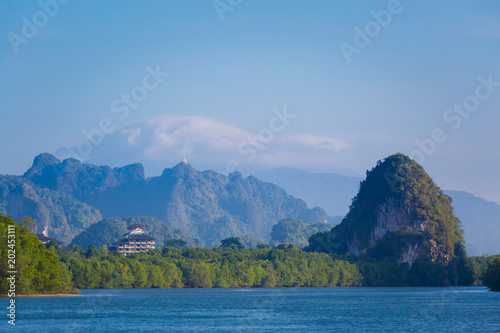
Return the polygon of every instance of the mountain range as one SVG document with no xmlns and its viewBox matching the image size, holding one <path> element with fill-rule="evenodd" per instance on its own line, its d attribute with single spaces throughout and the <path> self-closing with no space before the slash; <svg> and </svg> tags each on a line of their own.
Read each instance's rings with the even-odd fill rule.
<svg viewBox="0 0 500 333">
<path fill-rule="evenodd" d="M 46 231 L 48 235 L 68 243 L 78 234 L 102 219 L 126 216 L 148 216 L 156 218 L 175 230 L 182 232 L 206 246 L 216 245 L 220 239 L 233 236 L 256 238 L 268 243 L 272 226 L 284 218 L 294 218 L 313 223 L 326 222 L 327 213 L 320 207 L 309 209 L 303 200 L 295 198 L 276 185 L 264 182 L 252 176 L 245 178 L 238 172 L 225 176 L 212 171 L 199 172 L 185 161 L 164 170 L 161 176 L 146 179 L 142 164 L 134 164 L 118 168 L 88 164 L 72 159 L 62 161 L 45 152 L 35 157 L 32 167 L 22 176 L 0 176 L 0 213 L 19 218 L 26 214 L 32 216 L 38 225 L 38 232 Z"/>
<path fill-rule="evenodd" d="M 280 220 L 289 218 L 304 221 L 300 223 L 286 223 L 276 229 L 277 241 L 299 239 L 302 246 L 304 235 L 312 234 L 308 223 L 340 223 L 358 191 L 361 178 L 324 173 L 316 174 L 303 170 L 287 168 L 280 168 L 245 178 L 238 172 L 225 176 L 212 171 L 197 172 L 187 161 L 165 170 L 159 177 L 146 178 L 142 164 L 133 164 L 118 168 L 88 164 L 72 159 L 60 160 L 46 152 L 35 157 L 32 167 L 22 176 L 0 175 L 0 213 L 18 219 L 26 215 L 32 217 L 38 225 L 37 232 L 44 232 L 68 244 L 77 236 L 94 224 L 105 219 L 141 216 L 148 216 L 165 224 L 166 228 L 157 234 L 184 238 L 190 244 L 201 246 L 217 245 L 219 240 L 227 237 L 238 236 L 248 244 L 271 241 L 271 232 Z M 454 213 L 461 220 L 467 249 L 469 255 L 500 254 L 500 205 L 477 197 L 467 192 L 445 191 L 453 199 Z M 297 235 L 293 236 L 295 227 Z"/>
</svg>

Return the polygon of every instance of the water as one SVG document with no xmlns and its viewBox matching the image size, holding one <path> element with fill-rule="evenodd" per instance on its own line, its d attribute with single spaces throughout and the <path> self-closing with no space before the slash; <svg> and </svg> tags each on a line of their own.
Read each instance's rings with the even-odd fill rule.
<svg viewBox="0 0 500 333">
<path fill-rule="evenodd" d="M 22 332 L 217 332 L 321 332 L 329 331 L 358 332 L 382 331 L 387 332 L 500 332 L 500 293 L 488 292 L 485 287 L 457 287 L 453 288 L 296 288 L 256 289 L 153 289 L 131 290 L 82 290 L 82 297 L 55 297 L 21 298 L 16 299 L 17 318 L 15 330 Z M 6 315 L 1 315 L 0 332 L 10 331 L 13 327 L 7 324 Z M 8 299 L 0 299 L 1 309 L 7 306 Z"/>
</svg>

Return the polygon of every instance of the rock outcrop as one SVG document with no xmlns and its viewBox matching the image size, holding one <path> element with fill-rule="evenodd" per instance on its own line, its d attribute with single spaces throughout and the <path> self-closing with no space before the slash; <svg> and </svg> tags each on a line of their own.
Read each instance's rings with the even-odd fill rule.
<svg viewBox="0 0 500 333">
<path fill-rule="evenodd" d="M 454 216 L 450 198 L 439 189 L 420 165 L 403 154 L 395 154 L 378 163 L 372 170 L 367 172 L 366 180 L 361 183 L 359 192 L 353 200 L 349 212 L 340 224 L 329 233 L 316 235 L 311 238 L 309 250 L 320 250 L 342 254 L 367 255 L 377 259 L 395 261 L 399 265 L 406 263 L 411 267 L 417 259 L 426 259 L 448 265 L 452 259 L 455 245 L 463 241 L 459 220 Z M 336 246 L 323 246 L 330 243 Z"/>
</svg>

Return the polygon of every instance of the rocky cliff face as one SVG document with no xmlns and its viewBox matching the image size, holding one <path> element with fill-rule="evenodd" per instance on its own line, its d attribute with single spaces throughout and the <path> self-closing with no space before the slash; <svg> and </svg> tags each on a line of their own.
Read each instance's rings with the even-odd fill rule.
<svg viewBox="0 0 500 333">
<path fill-rule="evenodd" d="M 366 179 L 361 183 L 359 192 L 354 199 L 349 212 L 341 223 L 328 234 L 313 237 L 310 249 L 318 248 L 318 243 L 337 245 L 324 249 L 328 252 L 356 255 L 368 255 L 379 259 L 390 260 L 400 264 L 406 263 L 411 267 L 417 259 L 426 259 L 447 265 L 452 259 L 455 244 L 462 242 L 462 237 L 458 219 L 454 216 L 450 198 L 444 195 L 419 164 L 400 153 L 387 158 L 367 173 Z"/>
<path fill-rule="evenodd" d="M 408 210 L 402 209 L 401 204 L 397 202 L 394 198 L 389 197 L 376 208 L 376 222 L 373 228 L 371 235 L 370 243 L 374 243 L 380 239 L 388 232 L 401 229 L 406 226 L 414 224 L 409 215 Z"/>
</svg>

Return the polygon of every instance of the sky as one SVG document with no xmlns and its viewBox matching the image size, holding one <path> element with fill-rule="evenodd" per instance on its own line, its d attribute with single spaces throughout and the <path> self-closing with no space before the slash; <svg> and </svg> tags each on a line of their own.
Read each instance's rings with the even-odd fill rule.
<svg viewBox="0 0 500 333">
<path fill-rule="evenodd" d="M 456 0 L 430 1 L 319 1 L 218 0 L 214 1 L 90 1 L 64 0 L 20 1 L 2 0 L 0 4 L 0 174 L 24 174 L 38 153 L 49 152 L 61 159 L 72 157 L 90 163 L 120 166 L 137 162 L 143 163 L 147 176 L 155 176 L 186 158 L 198 170 L 212 169 L 224 173 L 237 170 L 246 175 L 256 171 L 285 167 L 361 176 L 379 160 L 398 152 L 407 154 L 421 164 L 442 189 L 464 190 L 500 204 L 500 108 L 500 2 L 493 0 L 476 2 Z"/>
</svg>

